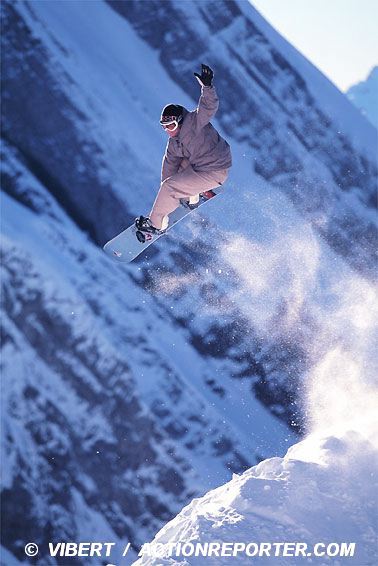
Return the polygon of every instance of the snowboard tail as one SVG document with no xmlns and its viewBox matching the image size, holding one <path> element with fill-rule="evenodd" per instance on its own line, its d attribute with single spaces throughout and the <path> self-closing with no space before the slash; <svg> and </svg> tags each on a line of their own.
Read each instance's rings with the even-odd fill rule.
<svg viewBox="0 0 378 566">
<path fill-rule="evenodd" d="M 169 221 L 167 229 L 163 233 L 157 234 L 139 231 L 134 224 L 130 226 L 104 245 L 103 249 L 106 254 L 114 260 L 123 263 L 129 263 L 141 254 L 152 244 L 158 239 L 166 234 L 174 225 L 193 212 L 210 200 L 223 192 L 224 188 L 220 187 L 201 193 L 198 205 L 194 210 L 183 206 L 179 207 L 169 215 Z"/>
</svg>

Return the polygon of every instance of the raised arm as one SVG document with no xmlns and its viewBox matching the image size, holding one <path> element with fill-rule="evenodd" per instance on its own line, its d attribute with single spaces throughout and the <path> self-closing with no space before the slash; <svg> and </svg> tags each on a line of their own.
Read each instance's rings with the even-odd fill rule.
<svg viewBox="0 0 378 566">
<path fill-rule="evenodd" d="M 216 112 L 219 106 L 219 100 L 215 88 L 212 84 L 214 74 L 211 68 L 202 64 L 201 69 L 201 75 L 194 73 L 195 76 L 201 86 L 201 94 L 196 112 L 197 116 L 197 126 L 201 128 L 208 124 Z"/>
<path fill-rule="evenodd" d="M 215 114 L 219 106 L 219 100 L 214 86 L 208 86 L 210 87 L 203 86 L 201 90 L 201 94 L 196 112 L 197 114 L 197 124 L 199 128 L 201 128 L 208 124 Z"/>
</svg>

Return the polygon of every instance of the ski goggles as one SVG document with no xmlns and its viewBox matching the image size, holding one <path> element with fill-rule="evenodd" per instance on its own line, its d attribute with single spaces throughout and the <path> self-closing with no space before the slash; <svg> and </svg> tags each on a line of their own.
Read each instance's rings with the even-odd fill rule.
<svg viewBox="0 0 378 566">
<path fill-rule="evenodd" d="M 165 130 L 174 131 L 178 128 L 179 124 L 179 120 L 174 116 L 170 117 L 164 117 L 164 119 L 160 120 L 160 124 Z"/>
</svg>

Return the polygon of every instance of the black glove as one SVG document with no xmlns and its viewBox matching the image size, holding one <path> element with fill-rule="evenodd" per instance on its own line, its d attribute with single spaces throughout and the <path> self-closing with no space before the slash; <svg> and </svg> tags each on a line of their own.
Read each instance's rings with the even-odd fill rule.
<svg viewBox="0 0 378 566">
<path fill-rule="evenodd" d="M 214 75 L 213 71 L 212 70 L 209 66 L 202 64 L 201 67 L 201 75 L 197 74 L 199 73 L 194 73 L 194 75 L 197 79 L 201 86 L 212 86 L 212 82 Z"/>
</svg>

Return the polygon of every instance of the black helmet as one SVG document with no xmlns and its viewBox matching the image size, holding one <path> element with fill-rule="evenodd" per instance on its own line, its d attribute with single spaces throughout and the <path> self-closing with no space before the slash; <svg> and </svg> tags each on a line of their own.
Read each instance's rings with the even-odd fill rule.
<svg viewBox="0 0 378 566">
<path fill-rule="evenodd" d="M 179 123 L 182 121 L 183 117 L 183 108 L 181 105 L 171 104 L 167 104 L 163 109 L 161 114 L 160 123 L 163 124 L 175 120 Z"/>
</svg>

